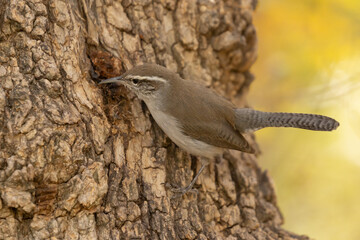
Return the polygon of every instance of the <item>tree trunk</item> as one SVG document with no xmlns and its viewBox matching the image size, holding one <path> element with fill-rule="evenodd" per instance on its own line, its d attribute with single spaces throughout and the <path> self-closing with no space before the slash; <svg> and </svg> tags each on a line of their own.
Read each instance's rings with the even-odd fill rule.
<svg viewBox="0 0 360 240">
<path fill-rule="evenodd" d="M 174 145 L 154 122 L 144 104 L 124 88 L 110 90 L 106 87 L 100 88 L 93 76 L 110 77 L 118 75 L 135 65 L 144 62 L 155 62 L 180 73 L 184 78 L 200 82 L 215 89 L 240 107 L 245 106 L 245 95 L 253 78 L 248 70 L 256 57 L 256 33 L 251 19 L 256 0 L 230 0 L 226 1 L 198 0 L 122 0 L 0 0 L 0 118 L 1 124 L 0 177 L 1 181 L 0 222 L 0 238 L 5 239 L 297 239 L 308 239 L 281 229 L 282 220 L 270 176 L 259 168 L 254 155 L 232 151 L 220 159 L 212 160 L 195 186 L 199 193 L 190 193 L 176 199 L 165 183 L 175 186 L 186 186 L 200 167 L 199 161 Z"/>
</svg>

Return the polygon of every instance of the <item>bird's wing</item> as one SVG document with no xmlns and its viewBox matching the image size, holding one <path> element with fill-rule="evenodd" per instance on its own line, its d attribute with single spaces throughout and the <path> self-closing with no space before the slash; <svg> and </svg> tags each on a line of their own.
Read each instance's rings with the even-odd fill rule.
<svg viewBox="0 0 360 240">
<path fill-rule="evenodd" d="M 189 136 L 198 140 L 217 147 L 224 148 L 233 149 L 249 153 L 254 153 L 254 150 L 243 136 L 237 131 L 227 122 L 220 127 L 219 124 L 210 123 L 194 124 L 186 124 L 182 126 L 183 133 Z"/>
</svg>

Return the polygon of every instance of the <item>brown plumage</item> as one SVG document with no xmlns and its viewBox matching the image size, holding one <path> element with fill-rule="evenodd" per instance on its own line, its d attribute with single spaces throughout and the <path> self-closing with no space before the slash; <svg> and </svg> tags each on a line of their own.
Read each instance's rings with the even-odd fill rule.
<svg viewBox="0 0 360 240">
<path fill-rule="evenodd" d="M 331 118 L 325 116 L 310 114 L 284 113 L 275 113 L 263 112 L 250 109 L 237 109 L 233 104 L 210 89 L 196 82 L 182 79 L 179 75 L 161 66 L 154 64 L 146 64 L 135 67 L 119 77 L 103 81 L 100 83 L 116 83 L 123 84 L 138 95 L 138 97 L 144 100 L 154 118 L 167 135 L 178 145 L 186 150 L 190 153 L 209 157 L 219 153 L 221 149 L 233 149 L 254 154 L 254 150 L 241 134 L 248 131 L 254 131 L 266 127 L 291 127 L 322 131 L 330 131 L 335 129 L 340 125 L 337 121 Z"/>
<path fill-rule="evenodd" d="M 169 89 L 167 97 L 179 99 L 178 101 L 168 102 L 163 105 L 167 112 L 171 112 L 172 115 L 182 123 L 182 129 L 185 134 L 191 137 L 217 147 L 237 150 L 250 153 L 254 153 L 254 150 L 241 134 L 235 127 L 235 122 L 234 105 L 224 98 L 219 96 L 212 90 L 192 81 L 184 80 L 177 75 L 172 77 L 172 83 Z M 190 121 L 186 120 L 188 119 L 193 119 Z M 180 91 L 176 89 L 183 89 Z"/>
</svg>

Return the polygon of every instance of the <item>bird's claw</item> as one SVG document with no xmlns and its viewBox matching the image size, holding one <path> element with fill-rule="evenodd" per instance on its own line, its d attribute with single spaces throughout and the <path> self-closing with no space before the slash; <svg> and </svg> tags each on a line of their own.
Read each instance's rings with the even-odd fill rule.
<svg viewBox="0 0 360 240">
<path fill-rule="evenodd" d="M 171 189 L 169 190 L 172 191 L 174 193 L 174 197 L 173 195 L 172 199 L 176 198 L 181 197 L 185 194 L 189 192 L 191 192 L 197 194 L 198 192 L 198 190 L 197 189 L 193 189 L 193 184 L 190 184 L 186 187 L 180 188 L 176 188 L 172 187 L 168 182 L 166 185 L 166 186 Z"/>
</svg>

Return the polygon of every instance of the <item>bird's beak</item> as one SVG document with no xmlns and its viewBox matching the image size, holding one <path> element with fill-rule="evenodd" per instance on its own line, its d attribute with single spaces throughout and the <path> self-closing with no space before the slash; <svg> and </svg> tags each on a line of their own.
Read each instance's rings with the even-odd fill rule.
<svg viewBox="0 0 360 240">
<path fill-rule="evenodd" d="M 121 83 L 123 78 L 122 76 L 118 76 L 116 77 L 104 80 L 103 80 L 98 84 L 102 84 L 115 83 Z"/>
</svg>

